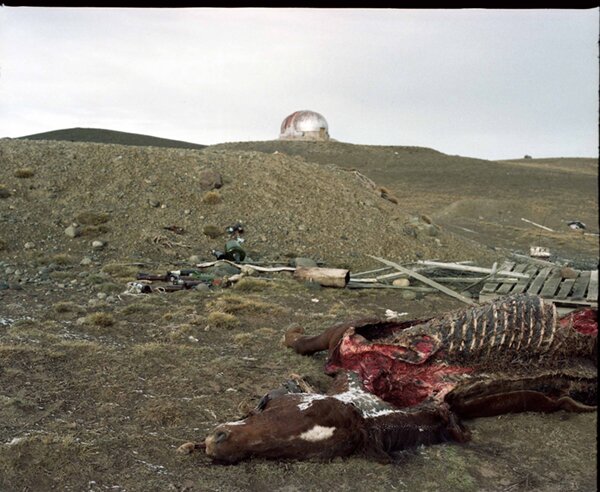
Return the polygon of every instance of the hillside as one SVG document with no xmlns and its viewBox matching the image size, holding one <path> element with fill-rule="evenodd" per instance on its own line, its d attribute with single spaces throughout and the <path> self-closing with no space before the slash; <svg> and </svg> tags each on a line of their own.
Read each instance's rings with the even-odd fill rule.
<svg viewBox="0 0 600 492">
<path fill-rule="evenodd" d="M 486 262 L 492 251 L 434 226 L 428 227 L 429 233 L 416 233 L 403 203 L 394 204 L 365 186 L 356 174 L 337 167 L 311 163 L 294 156 L 217 149 L 191 150 L 97 144 L 3 139 L 0 143 L 0 158 L 3 163 L 1 179 L 10 196 L 0 201 L 1 237 L 10 255 L 47 255 L 50 251 L 80 255 L 91 254 L 90 241 L 97 239 L 107 242 L 107 248 L 96 254 L 106 258 L 169 258 L 183 260 L 194 254 L 209 259 L 211 249 L 222 249 L 225 239 L 224 228 L 240 220 L 245 225 L 248 250 L 255 259 L 275 259 L 298 256 L 310 256 L 334 265 L 357 268 L 373 262 L 365 255 L 372 254 L 407 261 L 421 257 L 454 260 L 479 258 Z M 200 184 L 202 173 L 208 169 L 222 174 L 223 188 L 208 195 Z M 83 235 L 73 239 L 65 236 L 65 229 L 74 222 L 82 227 Z M 169 226 L 183 227 L 186 233 L 180 235 L 163 229 Z M 211 238 L 203 232 L 215 228 L 219 237 Z M 31 250 L 24 249 L 25 242 L 36 244 Z"/>
<path fill-rule="evenodd" d="M 40 133 L 21 137 L 18 139 L 80 142 L 84 142 L 125 145 L 176 148 L 201 149 L 205 147 L 204 145 L 169 139 L 162 138 L 139 134 L 109 130 L 92 128 L 72 128 Z"/>
<path fill-rule="evenodd" d="M 567 225 L 569 220 L 578 220 L 587 224 L 588 232 L 598 233 L 598 159 L 584 158 L 557 158 L 492 161 L 447 155 L 428 148 L 393 146 L 371 146 L 332 142 L 275 141 L 224 143 L 210 148 L 228 150 L 250 150 L 271 153 L 277 152 L 300 157 L 308 161 L 356 169 L 391 191 L 398 199 L 406 212 L 416 214 L 426 213 L 450 230 L 492 247 L 502 247 L 513 250 L 528 251 L 530 245 L 546 246 L 561 257 L 598 258 L 597 236 L 573 236 Z M 557 234 L 550 234 L 521 220 L 523 217 L 552 229 Z"/>
</svg>

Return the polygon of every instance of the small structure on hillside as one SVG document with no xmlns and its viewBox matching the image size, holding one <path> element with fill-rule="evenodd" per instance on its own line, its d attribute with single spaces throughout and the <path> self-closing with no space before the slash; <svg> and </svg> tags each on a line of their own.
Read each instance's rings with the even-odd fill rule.
<svg viewBox="0 0 600 492">
<path fill-rule="evenodd" d="M 330 139 L 328 131 L 328 123 L 322 115 L 316 112 L 308 110 L 301 110 L 293 113 L 286 117 L 281 124 L 281 129 L 279 139 L 284 140 L 298 140 L 321 141 L 327 141 Z"/>
</svg>

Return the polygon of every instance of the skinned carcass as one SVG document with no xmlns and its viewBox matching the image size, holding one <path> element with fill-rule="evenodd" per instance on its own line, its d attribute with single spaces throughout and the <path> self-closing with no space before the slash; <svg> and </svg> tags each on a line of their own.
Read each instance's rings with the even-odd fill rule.
<svg viewBox="0 0 600 492">
<path fill-rule="evenodd" d="M 264 396 L 259 406 L 244 419 L 219 425 L 200 445 L 214 461 L 231 463 L 254 456 L 275 459 L 330 458 L 360 452 L 382 458 L 404 448 L 452 440 L 461 442 L 470 438 L 460 419 L 523 411 L 595 411 L 597 394 L 597 312 L 589 309 L 580 310 L 558 320 L 555 307 L 536 296 L 518 295 L 434 318 L 401 322 L 373 320 L 339 324 L 314 337 L 303 336 L 301 328 L 287 331 L 285 344 L 303 355 L 323 350 L 330 351 L 324 370 L 336 378 L 328 394 L 276 390 Z"/>
</svg>

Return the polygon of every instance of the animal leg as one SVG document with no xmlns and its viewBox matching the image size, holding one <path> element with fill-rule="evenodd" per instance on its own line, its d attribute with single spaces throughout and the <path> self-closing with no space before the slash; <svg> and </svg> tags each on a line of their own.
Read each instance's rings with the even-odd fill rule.
<svg viewBox="0 0 600 492">
<path fill-rule="evenodd" d="M 204 450 L 206 446 L 204 442 L 199 443 L 193 442 L 187 442 L 178 447 L 176 451 L 179 453 L 184 454 L 190 454 L 194 452 L 194 451 L 198 449 L 202 449 Z"/>
<path fill-rule="evenodd" d="M 304 330 L 300 327 L 295 327 L 288 330 L 285 335 L 284 340 L 284 344 L 296 351 L 296 353 L 303 355 L 310 355 L 317 352 L 333 348 L 341 338 L 344 332 L 350 327 L 345 323 L 338 325 L 334 325 L 319 335 L 313 336 L 303 336 Z"/>
<path fill-rule="evenodd" d="M 545 412 L 549 413 L 554 411 L 563 410 L 575 412 L 584 412 L 593 411 L 597 408 L 579 403 L 567 396 L 556 399 L 551 398 L 538 391 L 524 390 L 504 393 L 500 393 L 472 399 L 465 401 L 456 401 L 451 404 L 453 410 L 459 415 L 464 418 L 472 418 L 493 416 L 508 413 L 513 413 L 529 411 Z"/>
</svg>

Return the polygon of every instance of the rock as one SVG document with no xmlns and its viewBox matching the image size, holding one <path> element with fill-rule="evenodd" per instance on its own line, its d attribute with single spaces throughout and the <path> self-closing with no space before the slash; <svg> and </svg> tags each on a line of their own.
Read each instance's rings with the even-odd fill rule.
<svg viewBox="0 0 600 492">
<path fill-rule="evenodd" d="M 75 238 L 81 235 L 81 231 L 79 227 L 77 226 L 72 225 L 68 227 L 64 231 L 66 235 L 67 236 L 71 238 Z"/>
<path fill-rule="evenodd" d="M 30 250 L 35 248 L 35 244 L 32 242 L 26 242 L 24 245 L 24 249 Z"/>
<path fill-rule="evenodd" d="M 91 264 L 92 263 L 92 259 L 88 257 L 84 257 L 80 262 L 80 265 L 83 266 L 87 266 Z"/>
<path fill-rule="evenodd" d="M 101 300 L 106 299 L 108 297 L 106 293 L 102 292 L 98 292 L 96 295 L 97 298 Z"/>
<path fill-rule="evenodd" d="M 15 277 L 19 277 L 24 274 L 23 273 L 21 270 L 18 269 L 14 271 L 14 275 Z"/>
<path fill-rule="evenodd" d="M 398 278 L 400 279 L 395 279 L 392 283 L 393 286 L 402 287 L 406 287 L 410 285 L 410 283 L 409 279 L 403 278 Z"/>
<path fill-rule="evenodd" d="M 106 244 L 104 241 L 96 240 L 92 242 L 91 245 L 94 250 L 99 250 L 104 248 Z"/>
<path fill-rule="evenodd" d="M 110 303 L 115 302 L 116 298 L 114 296 L 110 295 L 111 296 L 107 296 L 105 300 Z"/>
<path fill-rule="evenodd" d="M 185 209 L 184 211 L 184 215 L 189 215 L 191 214 L 191 210 L 189 209 Z"/>
<path fill-rule="evenodd" d="M 222 177 L 220 173 L 212 169 L 207 169 L 199 172 L 199 184 L 201 189 L 205 191 L 209 191 L 215 189 L 221 188 L 223 184 L 222 181 Z"/>
<path fill-rule="evenodd" d="M 15 270 L 13 268 L 9 267 L 5 269 L 5 273 L 6 275 L 10 275 L 14 273 Z"/>
<path fill-rule="evenodd" d="M 11 194 L 9 190 L 3 187 L 0 187 L 0 199 L 2 199 L 7 198 L 11 196 Z"/>
<path fill-rule="evenodd" d="M 3 281 L 0 281 L 0 290 L 5 290 L 10 288 L 9 284 Z"/>
<path fill-rule="evenodd" d="M 207 291 L 209 290 L 209 286 L 208 285 L 204 283 L 200 283 L 195 286 L 194 289 L 198 291 Z"/>
<path fill-rule="evenodd" d="M 149 205 L 154 208 L 158 208 L 161 205 L 159 201 L 152 199 L 149 200 Z"/>
<path fill-rule="evenodd" d="M 199 256 L 197 255 L 193 255 L 189 257 L 188 260 L 189 263 L 194 264 L 200 263 L 201 260 Z"/>
<path fill-rule="evenodd" d="M 14 290 L 23 290 L 23 288 L 21 284 L 19 283 L 13 283 L 9 284 L 9 287 Z"/>
<path fill-rule="evenodd" d="M 297 257 L 290 260 L 290 262 L 291 266 L 296 267 L 304 267 L 311 268 L 316 267 L 318 266 L 316 262 L 310 258 L 302 257 Z"/>
</svg>

